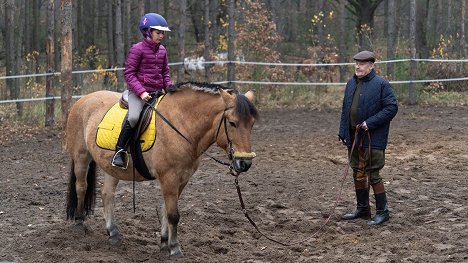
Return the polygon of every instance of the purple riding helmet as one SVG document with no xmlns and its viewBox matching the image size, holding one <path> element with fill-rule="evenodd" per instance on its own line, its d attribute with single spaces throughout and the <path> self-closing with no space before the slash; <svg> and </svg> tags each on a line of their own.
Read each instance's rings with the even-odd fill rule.
<svg viewBox="0 0 468 263">
<path fill-rule="evenodd" d="M 171 31 L 169 28 L 167 23 L 164 17 L 158 14 L 154 13 L 146 13 L 140 20 L 139 24 L 139 28 L 142 33 L 144 37 L 146 37 L 150 35 L 150 29 L 154 29 L 162 31 Z"/>
</svg>

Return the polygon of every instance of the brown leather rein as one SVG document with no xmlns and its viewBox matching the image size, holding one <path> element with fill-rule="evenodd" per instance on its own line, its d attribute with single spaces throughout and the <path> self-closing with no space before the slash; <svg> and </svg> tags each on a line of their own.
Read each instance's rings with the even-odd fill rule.
<svg viewBox="0 0 468 263">
<path fill-rule="evenodd" d="M 318 235 L 331 219 L 335 212 L 335 210 L 341 200 L 341 196 L 345 180 L 349 173 L 350 157 L 356 145 L 356 142 L 358 138 L 359 129 L 361 128 L 361 125 L 357 125 L 355 134 L 351 149 L 350 155 L 347 162 L 345 170 L 342 177 L 340 189 L 336 197 L 334 205 L 331 210 L 328 217 L 318 230 L 317 230 L 309 237 L 305 239 L 289 243 L 285 243 L 272 238 L 261 232 L 256 223 L 252 220 L 247 211 L 243 200 L 241 190 L 238 181 L 238 177 L 241 173 L 236 172 L 235 173 L 231 167 L 230 168 L 229 174 L 235 176 L 235 184 L 237 191 L 242 211 L 247 219 L 260 235 L 273 242 L 285 246 L 290 246 L 304 243 L 310 240 Z M 370 161 L 371 145 L 371 138 L 369 130 L 364 130 L 364 133 L 367 134 L 369 142 L 368 150 L 369 152 L 369 159 Z M 359 147 L 362 147 L 362 142 L 365 135 L 363 133 Z"/>
</svg>

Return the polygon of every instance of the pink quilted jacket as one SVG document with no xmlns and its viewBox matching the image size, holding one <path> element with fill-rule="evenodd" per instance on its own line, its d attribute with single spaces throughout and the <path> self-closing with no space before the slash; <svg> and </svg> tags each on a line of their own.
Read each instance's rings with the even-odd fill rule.
<svg viewBox="0 0 468 263">
<path fill-rule="evenodd" d="M 132 91 L 139 96 L 145 91 L 150 92 L 158 91 L 166 88 L 172 84 L 168 62 L 167 52 L 164 46 L 160 44 L 157 45 L 148 39 L 144 39 L 144 40 L 132 46 L 128 54 L 124 73 L 126 81 L 128 85 L 128 89 Z"/>
</svg>

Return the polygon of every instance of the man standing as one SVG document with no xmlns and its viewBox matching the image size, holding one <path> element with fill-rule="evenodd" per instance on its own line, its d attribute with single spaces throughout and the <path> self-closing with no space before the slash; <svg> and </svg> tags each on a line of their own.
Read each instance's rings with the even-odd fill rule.
<svg viewBox="0 0 468 263">
<path fill-rule="evenodd" d="M 370 219 L 371 211 L 369 204 L 369 190 L 371 185 L 375 196 L 376 214 L 367 224 L 372 225 L 379 225 L 389 220 L 389 212 L 387 206 L 387 200 L 383 182 L 380 176 L 380 171 L 385 165 L 385 150 L 387 145 L 390 123 L 398 111 L 398 104 L 390 83 L 376 74 L 374 67 L 375 53 L 368 51 L 363 51 L 358 53 L 353 57 L 355 61 L 355 74 L 346 86 L 342 109 L 339 133 L 339 138 L 348 148 L 350 163 L 353 173 L 357 204 L 357 209 L 353 212 L 346 214 L 341 218 L 345 220 L 353 220 L 359 218 Z M 356 142 L 354 142 L 356 130 L 358 132 Z M 355 146 L 351 153 L 353 142 Z"/>
</svg>

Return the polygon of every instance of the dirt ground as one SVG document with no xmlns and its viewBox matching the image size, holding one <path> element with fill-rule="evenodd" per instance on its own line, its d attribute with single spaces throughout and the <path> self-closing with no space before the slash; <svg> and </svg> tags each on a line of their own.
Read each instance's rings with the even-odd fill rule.
<svg viewBox="0 0 468 263">
<path fill-rule="evenodd" d="M 306 242 L 289 246 L 278 245 L 260 236 L 249 223 L 241 211 L 232 176 L 226 174 L 226 169 L 205 156 L 202 164 L 187 186 L 180 202 L 179 238 L 185 257 L 175 262 L 457 262 L 468 262 L 468 108 L 414 107 L 401 106 L 398 114 L 392 123 L 386 165 L 382 172 L 388 196 L 391 220 L 381 227 L 369 227 L 364 219 L 346 223 L 340 219 L 340 215 L 355 208 L 355 202 L 351 175 L 345 178 L 341 200 L 328 223 L 320 230 L 335 204 L 346 165 L 346 150 L 337 140 L 339 110 L 311 110 L 297 109 L 261 110 L 261 121 L 256 124 L 253 134 L 253 143 L 257 156 L 251 169 L 239 178 L 248 212 L 263 232 L 282 242 L 290 243 L 308 239 Z M 136 213 L 132 209 L 132 182 L 120 182 L 116 199 L 116 217 L 123 239 L 122 245 L 112 246 L 107 241 L 101 201 L 98 195 L 95 213 L 85 221 L 87 230 L 85 234 L 76 231 L 73 222 L 65 220 L 65 203 L 68 180 L 69 159 L 61 147 L 62 132 L 55 130 L 35 129 L 12 132 L 0 128 L 1 135 L 0 220 L 0 261 L 23 262 L 165 262 L 169 259 L 159 252 L 160 237 L 157 210 L 161 203 L 158 182 L 144 182 L 136 185 Z M 209 153 L 221 156 L 221 151 L 214 145 Z"/>
</svg>

